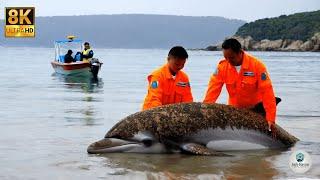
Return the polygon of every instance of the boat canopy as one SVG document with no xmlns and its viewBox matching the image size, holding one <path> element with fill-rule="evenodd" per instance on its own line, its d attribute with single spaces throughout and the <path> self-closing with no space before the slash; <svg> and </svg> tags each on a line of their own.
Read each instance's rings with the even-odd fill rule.
<svg viewBox="0 0 320 180">
<path fill-rule="evenodd" d="M 75 40 L 72 38 L 68 39 L 70 40 L 58 40 L 54 41 L 55 49 L 55 61 L 62 62 L 64 62 L 64 57 L 68 50 L 72 50 L 73 52 L 73 56 L 75 56 L 79 51 L 81 54 L 82 50 L 82 40 Z"/>
</svg>

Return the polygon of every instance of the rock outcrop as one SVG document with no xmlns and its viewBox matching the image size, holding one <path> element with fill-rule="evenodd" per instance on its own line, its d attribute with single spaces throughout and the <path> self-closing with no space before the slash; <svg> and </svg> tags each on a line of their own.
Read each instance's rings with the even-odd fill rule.
<svg viewBox="0 0 320 180">
<path fill-rule="evenodd" d="M 244 37 L 238 36 L 231 37 L 237 39 L 245 50 L 258 51 L 320 51 L 320 32 L 317 33 L 315 33 L 313 37 L 304 42 L 300 40 L 281 39 L 275 40 L 270 40 L 266 39 L 259 41 L 254 40 L 251 36 Z M 208 46 L 205 50 L 214 51 L 223 49 L 222 48 L 222 42 L 212 46 Z"/>
</svg>

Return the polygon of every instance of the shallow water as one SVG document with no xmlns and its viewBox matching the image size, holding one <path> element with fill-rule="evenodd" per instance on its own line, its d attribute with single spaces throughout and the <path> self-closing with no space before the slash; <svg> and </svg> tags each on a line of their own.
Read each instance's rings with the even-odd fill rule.
<svg viewBox="0 0 320 180">
<path fill-rule="evenodd" d="M 86 154 L 87 145 L 94 141 L 102 138 L 109 129 L 123 117 L 140 110 L 142 102 L 146 92 L 146 77 L 148 73 L 165 62 L 166 50 L 95 49 L 95 55 L 104 62 L 99 81 L 95 82 L 86 78 L 77 78 L 58 76 L 54 74 L 50 62 L 54 55 L 54 50 L 46 48 L 1 48 L 0 53 L 1 64 L 0 83 L 0 133 L 0 179 L 125 179 L 159 179 L 182 178 L 190 179 L 235 178 L 295 178 L 299 177 L 320 178 L 320 53 L 252 52 L 264 61 L 268 68 L 272 78 L 276 94 L 284 100 L 278 106 L 277 123 L 292 134 L 301 139 L 294 147 L 288 150 L 262 150 L 231 152 L 235 157 L 205 157 L 174 154 L 164 155 L 126 154 L 91 155 Z M 195 101 L 202 101 L 209 78 L 221 56 L 220 52 L 189 51 L 190 57 L 186 65 L 185 71 L 189 74 Z M 313 166 L 306 174 L 296 174 L 289 167 L 289 157 L 293 150 L 306 150 L 311 155 Z M 219 99 L 221 103 L 226 103 L 226 95 L 225 90 Z"/>
</svg>

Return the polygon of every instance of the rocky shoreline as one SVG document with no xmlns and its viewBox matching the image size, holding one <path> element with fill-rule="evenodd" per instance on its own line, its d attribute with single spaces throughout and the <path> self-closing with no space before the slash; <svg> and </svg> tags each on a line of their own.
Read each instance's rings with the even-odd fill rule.
<svg viewBox="0 0 320 180">
<path fill-rule="evenodd" d="M 316 33 L 315 33 L 313 37 L 304 42 L 301 40 L 280 39 L 276 40 L 270 40 L 266 39 L 259 41 L 254 40 L 251 36 L 244 37 L 236 36 L 232 36 L 232 38 L 236 38 L 242 45 L 243 49 L 253 51 L 301 51 L 299 52 L 305 51 L 309 51 L 320 52 L 320 32 Z M 209 46 L 202 50 L 213 51 L 218 51 L 222 49 L 222 42 L 219 43 L 215 45 Z"/>
</svg>

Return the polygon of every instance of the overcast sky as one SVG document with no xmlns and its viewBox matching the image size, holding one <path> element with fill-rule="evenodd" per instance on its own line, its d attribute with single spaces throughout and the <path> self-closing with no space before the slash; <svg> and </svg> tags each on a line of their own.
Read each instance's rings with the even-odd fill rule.
<svg viewBox="0 0 320 180">
<path fill-rule="evenodd" d="M 269 17 L 275 17 L 284 14 L 290 14 L 298 12 L 320 10 L 320 0 L 88 0 L 86 1 L 80 0 L 6 0 L 0 0 L 0 18 L 4 20 L 4 7 L 15 6 L 32 6 L 36 7 L 36 16 L 50 16 L 73 15 L 109 14 L 165 14 L 174 15 L 197 16 L 222 16 L 227 18 L 238 19 L 249 21 Z"/>
</svg>

